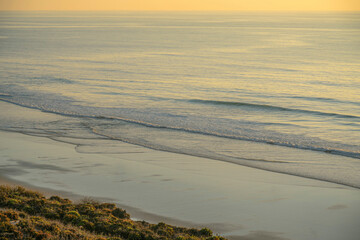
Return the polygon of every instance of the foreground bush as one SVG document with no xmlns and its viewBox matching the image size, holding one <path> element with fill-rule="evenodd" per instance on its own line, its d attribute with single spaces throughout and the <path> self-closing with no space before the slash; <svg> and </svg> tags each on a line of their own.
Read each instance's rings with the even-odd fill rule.
<svg viewBox="0 0 360 240">
<path fill-rule="evenodd" d="M 73 226 L 66 226 L 60 222 L 45 219 L 45 218 L 37 216 L 30 216 L 22 212 L 15 211 L 15 210 L 8 209 L 0 211 L 0 239 L 7 239 L 11 240 L 16 239 L 78 239 L 95 240 L 107 239 L 106 237 L 98 235 L 92 234 L 81 229 Z"/>
<path fill-rule="evenodd" d="M 0 210 L 0 239 L 106 239 L 153 240 L 158 239 L 165 240 L 169 239 L 184 240 L 224 240 L 224 238 L 213 235 L 211 230 L 206 228 L 198 230 L 172 226 L 164 223 L 155 224 L 151 224 L 144 221 L 133 221 L 125 210 L 117 208 L 115 204 L 107 203 L 101 203 L 90 200 L 75 204 L 69 200 L 54 196 L 47 199 L 39 193 L 33 191 L 29 191 L 21 187 L 16 187 L 0 186 L 0 207 L 5 209 Z"/>
</svg>

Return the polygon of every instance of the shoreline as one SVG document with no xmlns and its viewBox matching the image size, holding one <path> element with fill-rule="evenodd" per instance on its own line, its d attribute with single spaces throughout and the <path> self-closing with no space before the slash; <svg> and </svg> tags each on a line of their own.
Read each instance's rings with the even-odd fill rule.
<svg viewBox="0 0 360 240">
<path fill-rule="evenodd" d="M 328 222 L 330 215 L 334 231 L 341 231 L 343 239 L 357 239 L 352 237 L 344 238 L 345 231 L 360 231 L 352 225 L 360 220 L 360 209 L 356 207 L 360 202 L 360 191 L 350 187 L 282 174 L 274 173 L 226 163 L 175 154 L 153 151 L 138 153 L 110 154 L 112 155 L 77 153 L 71 144 L 58 142 L 47 138 L 0 131 L 1 139 L 11 146 L 16 146 L 10 154 L 9 149 L 0 156 L 2 166 L 11 170 L 7 176 L 1 173 L 1 182 L 19 184 L 49 194 L 59 195 L 74 200 L 89 197 L 102 201 L 110 201 L 127 210 L 134 219 L 145 220 L 153 223 L 162 221 L 174 225 L 188 227 L 208 227 L 216 233 L 233 240 L 246 239 L 262 239 L 266 238 L 300 240 L 311 239 L 311 237 L 301 237 L 301 232 L 305 231 L 305 236 L 311 234 L 303 229 L 313 228 L 313 221 Z M 69 166 L 79 167 L 79 164 L 99 162 L 100 158 L 105 166 L 93 166 L 93 172 L 69 171 Z M 112 170 L 125 167 L 125 177 L 119 175 L 113 176 Z M 18 165 L 6 163 L 4 155 L 12 155 Z M 240 176 L 225 176 L 222 172 L 238 172 Z M 349 219 L 343 223 L 338 222 L 337 217 Z M 64 162 L 64 151 L 67 158 L 76 161 Z M 65 191 L 59 183 L 65 184 L 69 191 Z M 121 194 L 116 194 L 116 188 L 125 191 Z M 191 168 L 173 169 L 182 166 L 191 166 Z M 322 228 L 313 231 L 323 234 Z M 300 219 L 295 220 L 289 212 Z M 326 234 L 329 239 L 333 239 L 330 234 Z M 131 150 L 127 144 L 124 149 Z M 160 177 L 159 181 L 150 180 Z M 84 163 L 83 155 L 88 159 Z M 22 146 L 22 153 L 18 150 Z M 271 218 L 274 222 L 269 224 Z M 280 227 L 284 232 L 279 231 Z"/>
<path fill-rule="evenodd" d="M 267 239 L 282 240 L 286 239 L 297 240 L 332 239 L 356 240 L 360 232 L 356 224 L 360 219 L 360 191 L 356 188 L 300 177 L 272 172 L 209 159 L 153 150 L 121 142 L 104 139 L 69 139 L 65 137 L 53 139 L 43 135 L 36 136 L 36 132 L 31 135 L 16 132 L 0 131 L 0 177 L 0 181 L 28 186 L 41 192 L 63 196 L 73 200 L 89 197 L 103 201 L 115 203 L 129 212 L 134 219 L 156 222 L 162 221 L 174 225 L 188 227 L 208 227 L 218 234 L 233 240 L 254 240 Z M 34 121 L 56 121 L 67 117 L 55 116 L 32 109 L 25 109 L 19 112 L 16 106 L 12 113 L 10 107 L 6 116 L 15 119 L 19 114 L 32 116 Z"/>
<path fill-rule="evenodd" d="M 357 183 L 350 183 L 341 179 L 332 179 L 330 180 L 321 176 L 314 176 L 311 174 L 302 174 L 297 172 L 296 168 L 291 168 L 291 166 L 285 170 L 276 168 L 277 167 L 267 165 L 272 160 L 252 159 L 243 158 L 239 163 L 237 160 L 232 160 L 193 154 L 169 150 L 165 150 L 154 148 L 150 146 L 144 146 L 126 141 L 113 139 L 94 132 L 91 133 L 104 140 L 114 141 L 118 141 L 129 145 L 133 145 L 138 147 L 167 153 L 184 155 L 196 158 L 203 158 L 215 161 L 220 161 L 226 163 L 235 164 L 241 166 L 279 174 L 283 174 L 303 178 L 344 186 L 357 189 L 360 189 L 360 185 Z M 245 144 L 240 145 L 242 149 L 247 147 L 246 143 L 266 145 L 265 152 L 269 145 L 277 148 L 277 151 L 281 150 L 283 154 L 288 151 L 300 151 L 296 154 L 305 154 L 307 160 L 319 157 L 326 160 L 328 153 L 330 158 L 335 157 L 344 157 L 351 161 L 358 160 L 350 156 L 340 155 L 333 155 L 327 152 L 305 149 L 291 148 L 287 146 L 275 145 L 253 141 L 239 140 L 240 142 L 244 142 Z M 59 119 L 76 118 L 76 116 L 71 115 L 64 115 L 59 113 L 44 111 L 36 108 L 25 106 L 21 104 L 9 101 L 5 99 L 0 99 L 0 109 L 6 107 L 24 109 L 32 113 L 38 113 L 36 115 Z M 25 131 L 18 130 L 16 131 L 0 129 L 0 131 L 19 133 L 31 136 L 42 136 L 61 143 L 65 143 L 75 145 L 82 145 L 81 142 L 72 141 L 71 139 L 77 139 L 72 137 L 68 138 L 56 137 L 41 133 L 40 134 L 36 133 L 32 134 Z M 251 148 L 250 146 L 251 151 L 256 151 L 253 145 Z M 319 155 L 307 155 L 308 153 L 313 154 L 321 154 Z M 11 109 L 10 113 L 14 113 L 14 109 Z M 353 171 L 355 176 L 357 171 Z M 264 152 L 264 149 L 259 150 Z M 332 173 L 335 175 L 336 171 Z M 360 180 L 360 178 L 356 179 Z"/>
</svg>

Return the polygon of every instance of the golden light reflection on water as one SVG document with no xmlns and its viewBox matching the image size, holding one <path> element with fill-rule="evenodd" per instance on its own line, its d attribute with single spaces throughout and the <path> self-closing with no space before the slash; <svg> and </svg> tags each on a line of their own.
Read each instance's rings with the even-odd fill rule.
<svg viewBox="0 0 360 240">
<path fill-rule="evenodd" d="M 201 10 L 214 11 L 219 10 L 266 11 L 350 11 L 356 11 L 360 10 L 360 2 L 356 0 L 304 0 L 300 1 L 278 0 L 255 0 L 251 1 L 245 0 L 200 0 L 196 1 L 190 0 L 174 0 L 170 1 L 166 0 L 140 0 L 134 1 L 104 0 L 100 1 L 94 0 L 79 0 L 75 1 L 71 0 L 54 0 L 50 1 L 36 0 L 10 0 L 0 0 L 0 10 L 177 10 Z"/>
</svg>

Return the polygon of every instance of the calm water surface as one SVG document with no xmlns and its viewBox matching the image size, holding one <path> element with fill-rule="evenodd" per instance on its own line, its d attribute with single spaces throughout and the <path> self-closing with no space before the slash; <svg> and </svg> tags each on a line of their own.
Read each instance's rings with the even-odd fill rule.
<svg viewBox="0 0 360 240">
<path fill-rule="evenodd" d="M 53 113 L 72 116 L 73 121 L 63 121 L 41 124 L 23 118 L 16 122 L 0 121 L 0 129 L 18 131 L 54 137 L 65 136 L 69 138 L 111 138 L 155 149 L 199 156 L 280 172 L 330 181 L 360 188 L 360 13 L 283 13 L 279 14 L 257 13 L 184 13 L 72 12 L 0 12 L 0 100 Z"/>
</svg>

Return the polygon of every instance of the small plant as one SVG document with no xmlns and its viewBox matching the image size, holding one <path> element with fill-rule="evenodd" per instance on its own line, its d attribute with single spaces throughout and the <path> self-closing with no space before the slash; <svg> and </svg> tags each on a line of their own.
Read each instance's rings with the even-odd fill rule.
<svg viewBox="0 0 360 240">
<path fill-rule="evenodd" d="M 202 236 L 208 237 L 213 235 L 213 233 L 210 229 L 206 228 L 202 228 L 199 232 Z"/>
<path fill-rule="evenodd" d="M 114 214 L 114 216 L 119 218 L 122 219 L 129 219 L 130 217 L 130 215 L 126 213 L 126 211 L 122 209 L 118 208 L 115 209 L 111 212 L 113 216 Z"/>
</svg>

